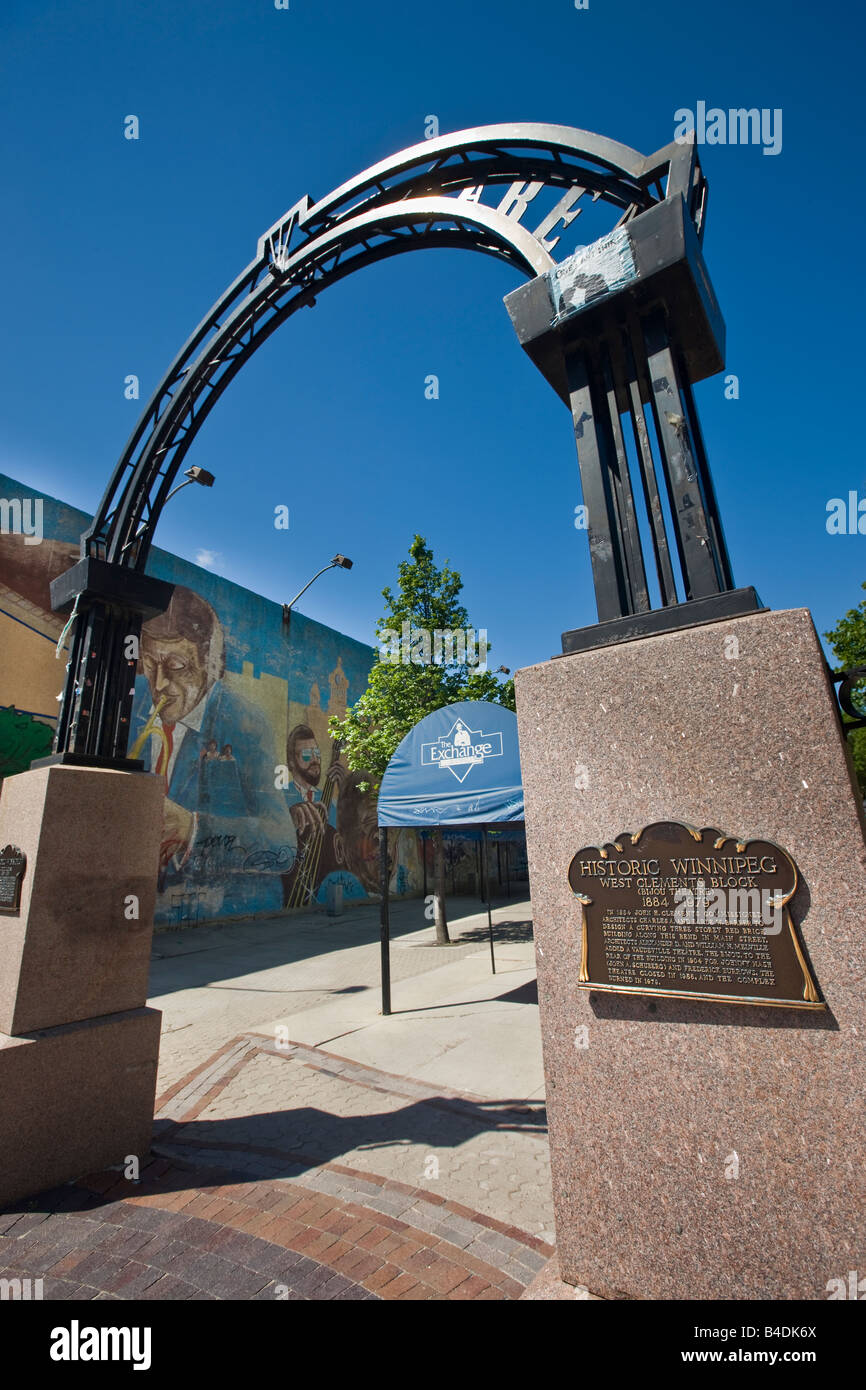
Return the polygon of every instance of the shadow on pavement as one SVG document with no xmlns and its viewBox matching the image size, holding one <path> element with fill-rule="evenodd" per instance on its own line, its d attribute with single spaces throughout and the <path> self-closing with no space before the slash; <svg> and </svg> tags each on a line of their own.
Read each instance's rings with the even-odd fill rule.
<svg viewBox="0 0 866 1390">
<path fill-rule="evenodd" d="M 207 1164 L 216 1161 L 234 1169 L 244 1165 L 244 1155 L 272 1160 L 273 1176 L 296 1176 L 305 1169 L 344 1159 L 353 1152 L 414 1146 L 433 1152 L 455 1148 L 482 1133 L 522 1133 L 546 1136 L 546 1108 L 519 1100 L 480 1102 L 440 1097 L 409 1103 L 398 1110 L 342 1117 L 314 1107 L 251 1114 L 240 1117 L 156 1123 L 154 1139 L 163 1154 L 179 1149 L 186 1160 Z"/>
<path fill-rule="evenodd" d="M 517 921 L 494 921 L 493 928 L 495 946 L 519 943 L 530 943 L 533 939 L 533 928 L 531 920 L 519 920 Z M 460 946 L 488 944 L 489 938 L 489 930 L 486 921 L 483 926 L 474 927 L 459 932 L 453 944 Z M 433 946 L 433 942 L 421 944 Z M 495 911 L 498 905 L 493 904 Z"/>
<path fill-rule="evenodd" d="M 360 946 L 379 944 L 379 904 L 372 902 L 355 906 L 342 918 L 329 918 L 325 913 L 284 915 L 261 919 L 232 920 L 223 924 L 158 932 L 154 935 L 148 995 L 152 999 L 222 981 L 233 982 L 224 987 L 239 989 L 238 978 Z M 391 940 L 396 944 L 416 934 L 418 946 L 442 950 L 444 960 L 450 948 L 435 948 L 432 925 L 425 917 L 422 897 L 391 902 Z M 449 922 L 454 938 L 450 950 L 474 951 L 487 939 L 486 916 L 483 924 L 462 931 L 459 923 L 487 912 L 476 897 L 449 899 Z M 531 923 L 502 923 L 493 925 L 499 942 L 531 940 Z M 509 936 L 512 927 L 528 934 Z M 327 992 L 327 987 L 313 986 L 313 992 Z M 526 912 L 526 904 L 518 904 L 516 910 Z"/>
</svg>

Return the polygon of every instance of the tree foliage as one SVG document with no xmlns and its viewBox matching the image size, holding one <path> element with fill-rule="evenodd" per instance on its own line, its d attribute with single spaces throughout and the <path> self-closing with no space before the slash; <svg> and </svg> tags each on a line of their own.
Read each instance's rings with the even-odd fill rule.
<svg viewBox="0 0 866 1390">
<path fill-rule="evenodd" d="M 862 600 L 858 607 L 849 610 L 830 631 L 824 633 L 825 638 L 830 642 L 840 670 L 846 670 L 860 666 L 866 666 L 866 600 Z M 854 731 L 847 737 L 861 790 L 866 794 L 866 729 Z M 866 715 L 866 681 L 854 686 L 855 706 L 863 708 Z M 849 716 L 843 714 L 843 722 L 850 722 Z M 866 582 L 861 587 L 866 590 Z"/>
<path fill-rule="evenodd" d="M 458 661 L 403 662 L 379 659 L 372 666 L 367 689 L 342 720 L 332 716 L 329 727 L 332 737 L 340 739 L 349 768 L 369 772 L 377 788 L 396 747 L 421 718 L 445 706 L 463 700 L 493 701 L 514 709 L 513 680 L 501 681 L 495 673 Z M 383 652 L 388 644 L 388 633 L 402 633 L 404 622 L 413 630 L 432 632 L 469 629 L 468 613 L 460 598 L 463 586 L 461 576 L 447 564 L 438 569 L 432 550 L 423 537 L 416 535 L 409 549 L 409 558 L 399 564 L 396 592 L 389 587 L 382 590 L 387 609 L 377 625 L 377 639 Z"/>
</svg>

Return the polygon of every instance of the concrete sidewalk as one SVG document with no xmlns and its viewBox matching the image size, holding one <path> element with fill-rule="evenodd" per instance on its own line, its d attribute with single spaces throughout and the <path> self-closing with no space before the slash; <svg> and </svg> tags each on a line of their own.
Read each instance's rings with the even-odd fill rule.
<svg viewBox="0 0 866 1390">
<path fill-rule="evenodd" d="M 234 1037 L 252 1031 L 287 1037 L 402 1075 L 409 1075 L 488 1098 L 541 1102 L 544 1096 L 540 1038 L 534 989 L 535 965 L 529 902 L 515 901 L 493 909 L 497 974 L 491 974 L 486 913 L 475 898 L 450 901 L 452 946 L 437 948 L 419 898 L 391 905 L 392 1016 L 381 1017 L 378 906 L 360 905 L 336 920 L 319 913 L 254 920 L 232 925 L 158 933 L 154 939 L 150 1003 L 164 1012 L 158 1090 L 164 1091 Z"/>
<path fill-rule="evenodd" d="M 497 975 L 491 973 L 486 914 L 475 899 L 451 902 L 453 946 L 437 949 L 420 900 L 396 903 L 392 918 L 392 1016 L 380 1016 L 378 908 L 365 904 L 334 920 L 319 913 L 158 934 L 154 939 L 151 1003 L 163 1011 L 164 1025 L 153 1150 L 138 1180 L 123 1168 L 88 1176 L 0 1213 L 0 1278 L 43 1280 L 46 1299 L 249 1299 L 506 1300 L 519 1298 L 546 1268 L 553 1250 L 553 1221 L 531 923 L 525 901 L 495 909 Z"/>
<path fill-rule="evenodd" d="M 424 1190 L 548 1243 L 554 1238 L 531 921 L 526 901 L 501 905 L 494 910 L 496 974 L 492 974 L 486 913 L 474 899 L 450 904 L 453 945 L 437 948 L 420 899 L 395 904 L 392 916 L 392 1015 L 381 1016 L 378 908 L 370 904 L 336 920 L 317 914 L 156 936 L 152 1004 L 165 1012 L 155 1150 L 180 1163 L 228 1167 L 254 1177 L 305 1182 L 335 1162 L 359 1174 Z"/>
</svg>

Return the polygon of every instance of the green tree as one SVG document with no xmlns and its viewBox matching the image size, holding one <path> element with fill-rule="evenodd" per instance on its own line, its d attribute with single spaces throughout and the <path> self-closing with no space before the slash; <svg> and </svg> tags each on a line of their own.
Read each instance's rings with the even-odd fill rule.
<svg viewBox="0 0 866 1390">
<path fill-rule="evenodd" d="M 372 781 L 367 794 L 376 795 L 387 765 L 400 742 L 422 718 L 443 707 L 462 700 L 489 700 L 514 709 L 514 680 L 501 681 L 495 673 L 479 667 L 477 648 L 475 663 L 455 645 L 449 656 L 448 643 L 440 637 L 441 652 L 437 650 L 434 634 L 469 630 L 468 612 L 461 602 L 462 577 L 446 563 L 441 569 L 436 566 L 432 548 L 417 534 L 409 548 L 409 558 L 399 564 L 396 594 L 390 587 L 382 590 L 387 609 L 375 628 L 381 655 L 371 669 L 367 689 L 342 720 L 332 716 L 329 725 L 331 736 L 340 740 L 350 770 L 369 772 Z M 449 943 L 445 905 L 445 860 L 442 830 L 434 830 L 434 918 L 437 944 Z"/>
<path fill-rule="evenodd" d="M 830 642 L 840 671 L 866 665 L 866 600 L 862 600 L 857 608 L 850 609 L 830 631 L 824 633 L 825 638 Z M 854 731 L 847 736 L 861 792 L 866 793 L 866 729 Z M 862 707 L 866 715 L 866 681 L 854 686 L 855 706 Z M 850 723 L 850 717 L 843 713 L 843 723 Z M 866 590 L 866 582 L 861 587 Z"/>
</svg>

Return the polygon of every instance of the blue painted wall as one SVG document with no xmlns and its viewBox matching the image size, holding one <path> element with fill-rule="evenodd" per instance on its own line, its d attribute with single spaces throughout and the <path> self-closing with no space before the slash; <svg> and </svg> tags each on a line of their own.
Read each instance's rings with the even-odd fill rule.
<svg viewBox="0 0 866 1390">
<path fill-rule="evenodd" d="M 190 562 L 154 548 L 147 570 L 177 587 L 168 613 L 145 624 L 128 747 L 166 781 L 166 814 L 156 921 L 164 926 L 325 904 L 332 885 L 341 887 L 344 901 L 374 893 L 377 885 L 375 805 L 357 789 L 363 775 L 349 776 L 328 736 L 328 717 L 342 712 L 363 693 L 376 650 L 295 612 L 286 626 L 281 606 Z M 28 726 L 37 743 L 54 724 L 65 665 L 53 653 L 64 619 L 50 611 L 49 583 L 77 558 L 78 538 L 90 520 L 84 513 L 0 473 L 0 498 L 31 504 L 23 513 L 33 530 L 38 517 L 41 539 L 16 533 L 11 524 L 0 533 L 0 640 L 6 648 L 0 704 L 8 722 L 0 730 L 0 770 L 20 771 L 44 749 L 29 752 Z M 419 892 L 422 880 L 418 841 L 411 831 L 398 837 L 391 881 L 394 892 Z M 162 696 L 166 718 L 156 709 Z"/>
</svg>

